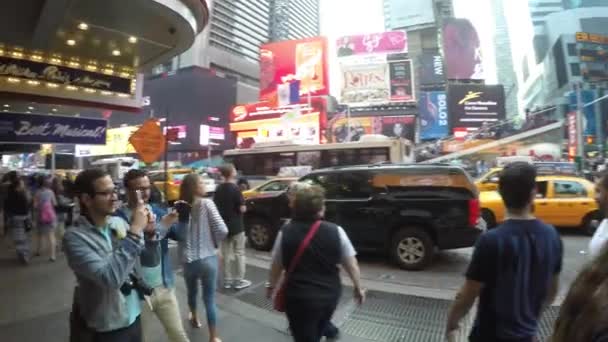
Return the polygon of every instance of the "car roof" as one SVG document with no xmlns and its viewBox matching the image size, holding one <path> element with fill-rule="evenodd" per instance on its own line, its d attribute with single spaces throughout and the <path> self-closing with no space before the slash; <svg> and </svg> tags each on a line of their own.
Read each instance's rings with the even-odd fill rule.
<svg viewBox="0 0 608 342">
<path fill-rule="evenodd" d="M 361 165 L 347 166 L 339 166 L 314 170 L 310 174 L 322 173 L 359 171 L 380 170 L 439 170 L 446 171 L 465 172 L 462 167 L 449 164 L 438 163 L 420 164 L 404 164 L 382 163 L 376 164 Z"/>
<path fill-rule="evenodd" d="M 538 182 L 539 181 L 559 180 L 568 181 L 581 181 L 591 183 L 590 181 L 582 177 L 566 175 L 541 175 L 536 177 Z"/>
</svg>

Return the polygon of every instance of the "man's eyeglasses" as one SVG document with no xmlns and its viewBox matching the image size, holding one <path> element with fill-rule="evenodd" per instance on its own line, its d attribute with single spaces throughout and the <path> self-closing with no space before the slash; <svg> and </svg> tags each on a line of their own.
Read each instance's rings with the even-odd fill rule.
<svg viewBox="0 0 608 342">
<path fill-rule="evenodd" d="M 128 190 L 132 192 L 138 191 L 145 192 L 152 190 L 151 189 L 151 187 L 140 187 L 138 188 L 133 188 Z"/>
<path fill-rule="evenodd" d="M 115 189 L 104 191 L 100 191 L 93 193 L 96 195 L 107 197 L 113 196 L 114 195 L 118 195 L 119 191 L 117 188 L 113 188 Z"/>
</svg>

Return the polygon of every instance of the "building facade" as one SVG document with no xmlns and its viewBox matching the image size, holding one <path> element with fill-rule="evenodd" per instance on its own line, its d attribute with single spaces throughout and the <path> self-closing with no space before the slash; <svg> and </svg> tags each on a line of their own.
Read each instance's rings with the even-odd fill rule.
<svg viewBox="0 0 608 342">
<path fill-rule="evenodd" d="M 320 0 L 271 0 L 271 9 L 270 34 L 271 41 L 275 41 L 290 40 L 315 37 L 320 34 Z"/>
<path fill-rule="evenodd" d="M 211 12 L 210 22 L 207 29 L 198 35 L 192 48 L 180 56 L 165 64 L 157 66 L 153 73 L 170 72 L 177 69 L 193 66 L 208 68 L 214 70 L 218 76 L 231 78 L 237 80 L 237 103 L 248 103 L 257 101 L 259 96 L 259 47 L 263 44 L 273 41 L 311 37 L 319 35 L 319 0 L 244 0 L 240 1 L 224 0 L 211 0 L 210 4 Z"/>
<path fill-rule="evenodd" d="M 529 109 L 556 107 L 558 116 L 563 117 L 568 110 L 568 98 L 564 95 L 573 90 L 574 84 L 581 84 L 583 89 L 595 89 L 605 91 L 608 87 L 608 80 L 591 80 L 583 74 L 587 66 L 585 59 L 580 56 L 581 45 L 577 38 L 577 32 L 584 32 L 608 36 L 608 6 L 600 7 L 583 7 L 552 13 L 545 18 L 542 32 L 548 49 L 541 51 L 544 58 L 538 63 L 529 57 L 524 69 L 525 75 L 520 94 L 524 107 Z M 537 51 L 529 51 L 528 56 L 533 54 Z M 604 68 L 608 67 L 608 63 L 604 63 Z"/>
<path fill-rule="evenodd" d="M 503 84 L 505 91 L 505 103 L 507 118 L 516 116 L 519 112 L 518 99 L 518 82 L 514 66 L 511 41 L 507 19 L 505 15 L 505 5 L 504 0 L 493 0 L 491 5 L 495 23 L 494 46 L 496 62 L 496 71 L 498 84 Z"/>
</svg>

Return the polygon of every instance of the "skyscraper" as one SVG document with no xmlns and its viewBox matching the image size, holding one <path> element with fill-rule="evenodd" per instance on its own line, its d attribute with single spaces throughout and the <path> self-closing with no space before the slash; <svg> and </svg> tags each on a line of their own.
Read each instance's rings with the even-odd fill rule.
<svg viewBox="0 0 608 342">
<path fill-rule="evenodd" d="M 534 33 L 533 42 L 535 53 L 536 63 L 540 63 L 544 59 L 549 48 L 548 41 L 545 32 L 546 17 L 552 13 L 559 12 L 564 10 L 564 0 L 529 0 L 529 8 L 533 26 L 534 28 Z"/>
<path fill-rule="evenodd" d="M 211 10 L 210 24 L 207 29 L 198 36 L 192 48 L 173 61 L 155 68 L 156 73 L 165 72 L 194 65 L 212 69 L 222 76 L 234 78 L 238 81 L 237 86 L 237 101 L 242 104 L 258 100 L 259 86 L 259 46 L 270 41 L 305 38 L 319 35 L 320 28 L 319 11 L 319 0 L 213 0 L 208 2 Z"/>
<path fill-rule="evenodd" d="M 271 0 L 270 4 L 271 10 L 270 37 L 272 41 L 276 41 L 314 37 L 320 35 L 320 0 Z"/>
<path fill-rule="evenodd" d="M 493 0 L 491 6 L 495 24 L 494 47 L 496 59 L 496 71 L 498 83 L 503 85 L 505 90 L 506 112 L 508 117 L 517 115 L 519 111 L 518 104 L 518 82 L 514 68 L 513 58 L 508 24 L 505 15 L 504 0 Z"/>
</svg>

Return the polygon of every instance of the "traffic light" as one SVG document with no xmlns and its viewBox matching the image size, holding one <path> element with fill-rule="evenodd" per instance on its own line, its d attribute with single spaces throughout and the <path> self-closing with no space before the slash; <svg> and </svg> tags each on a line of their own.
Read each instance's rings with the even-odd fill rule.
<svg viewBox="0 0 608 342">
<path fill-rule="evenodd" d="M 587 145 L 592 145 L 594 142 L 594 137 L 592 136 L 587 136 L 586 141 Z"/>
</svg>

